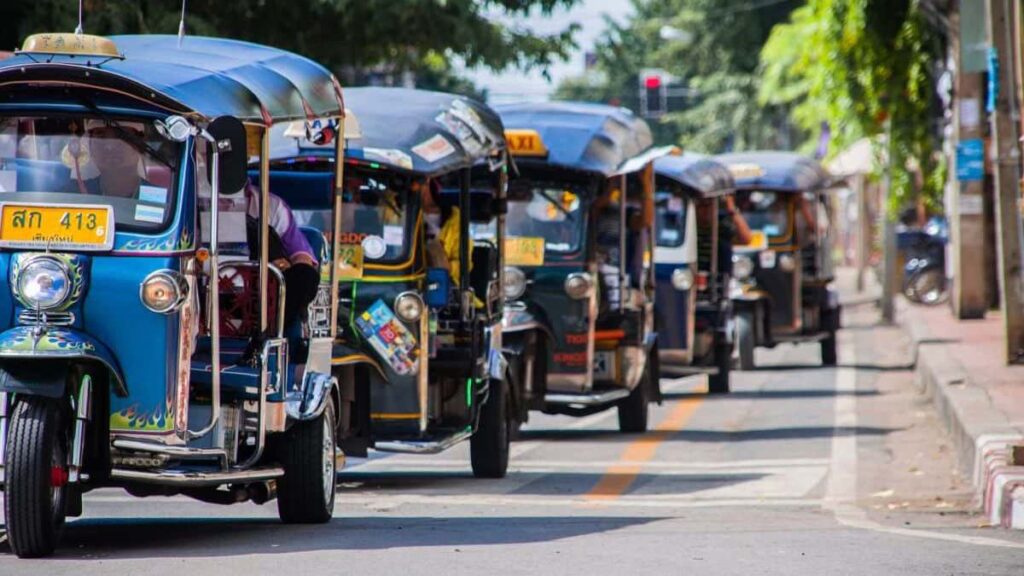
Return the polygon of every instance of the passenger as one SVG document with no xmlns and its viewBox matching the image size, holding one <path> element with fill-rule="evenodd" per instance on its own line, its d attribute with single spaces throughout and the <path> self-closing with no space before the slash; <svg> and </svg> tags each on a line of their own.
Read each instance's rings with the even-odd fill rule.
<svg viewBox="0 0 1024 576">
<path fill-rule="evenodd" d="M 285 281 L 286 291 L 284 320 L 286 329 L 303 319 L 303 315 L 316 296 L 320 281 L 319 264 L 311 246 L 301 231 L 289 206 L 278 196 L 269 194 L 270 204 L 267 215 L 269 226 L 269 243 L 268 247 L 269 261 L 282 271 Z M 247 234 L 250 254 L 256 254 L 259 245 L 258 232 L 260 192 L 258 188 L 249 183 L 245 190 L 247 210 Z"/>
</svg>

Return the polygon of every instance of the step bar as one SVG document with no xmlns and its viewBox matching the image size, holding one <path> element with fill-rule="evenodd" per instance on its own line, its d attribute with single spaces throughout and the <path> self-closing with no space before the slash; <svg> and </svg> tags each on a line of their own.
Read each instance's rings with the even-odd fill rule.
<svg viewBox="0 0 1024 576">
<path fill-rule="evenodd" d="M 630 395 L 631 390 L 623 388 L 583 394 L 568 394 L 562 393 L 546 394 L 544 398 L 546 403 L 553 404 L 590 407 L 603 405 L 623 399 Z"/>
<path fill-rule="evenodd" d="M 376 442 L 374 446 L 375 450 L 383 452 L 408 453 L 411 454 L 436 454 L 442 452 L 455 445 L 471 437 L 473 433 L 471 429 L 467 429 L 451 435 L 443 439 L 436 441 L 398 441 Z"/>
</svg>

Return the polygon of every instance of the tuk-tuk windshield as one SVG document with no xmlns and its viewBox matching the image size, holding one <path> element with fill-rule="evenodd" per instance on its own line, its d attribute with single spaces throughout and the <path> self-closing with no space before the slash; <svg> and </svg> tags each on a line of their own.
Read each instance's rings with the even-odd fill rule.
<svg viewBox="0 0 1024 576">
<path fill-rule="evenodd" d="M 342 224 L 341 240 L 343 244 L 362 244 L 364 260 L 382 262 L 396 261 L 405 257 L 413 234 L 408 225 L 411 215 L 415 215 L 418 208 L 417 196 L 391 187 L 386 179 L 376 179 L 372 177 L 347 180 L 343 197 Z"/>
<path fill-rule="evenodd" d="M 735 200 L 736 207 L 740 211 L 750 228 L 755 234 L 759 233 L 764 237 L 786 237 L 790 230 L 790 215 L 788 195 L 770 191 L 738 191 Z"/>
<path fill-rule="evenodd" d="M 656 231 L 658 247 L 674 248 L 682 245 L 685 237 L 686 227 L 687 204 L 682 198 L 670 193 L 656 193 Z"/>
<path fill-rule="evenodd" d="M 572 253 L 580 248 L 585 216 L 584 196 L 572 188 L 540 185 L 509 191 L 508 208 L 506 219 L 507 233 L 510 237 L 532 237 L 544 239 L 545 251 L 557 253 Z"/>
<path fill-rule="evenodd" d="M 180 145 L 159 135 L 151 121 L 67 116 L 0 117 L 0 201 L 112 206 L 117 229 L 149 232 L 165 228 L 172 215 L 175 196 L 174 191 L 180 156 Z"/>
</svg>

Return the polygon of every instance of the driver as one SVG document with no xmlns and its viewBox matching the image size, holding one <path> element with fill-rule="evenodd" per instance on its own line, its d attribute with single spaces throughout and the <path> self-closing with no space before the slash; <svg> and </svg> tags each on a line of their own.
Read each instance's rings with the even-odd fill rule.
<svg viewBox="0 0 1024 576">
<path fill-rule="evenodd" d="M 145 131 L 143 123 L 134 122 L 118 122 L 116 127 L 103 120 L 91 119 L 85 123 L 85 137 L 80 141 L 70 143 L 68 152 L 72 163 L 72 180 L 69 185 L 69 192 L 127 198 L 136 198 L 141 186 L 150 185 L 140 173 L 142 157 L 140 150 L 125 138 L 137 137 L 140 142 L 144 140 Z M 82 170 L 90 161 L 98 173 L 95 177 L 84 179 L 81 174 Z"/>
</svg>

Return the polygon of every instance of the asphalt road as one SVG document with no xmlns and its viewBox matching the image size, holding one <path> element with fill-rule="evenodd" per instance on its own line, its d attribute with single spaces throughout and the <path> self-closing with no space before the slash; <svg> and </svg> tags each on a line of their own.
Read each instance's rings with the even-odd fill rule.
<svg viewBox="0 0 1024 576">
<path fill-rule="evenodd" d="M 334 521 L 326 526 L 280 526 L 274 505 L 220 507 L 178 498 L 134 499 L 115 489 L 88 494 L 84 517 L 70 522 L 54 559 L 22 561 L 0 552 L 0 574 L 175 574 L 375 574 L 778 574 L 783 575 L 1024 574 L 1024 534 L 987 527 L 974 502 L 968 482 L 957 474 L 950 447 L 928 402 L 914 391 L 909 346 L 896 329 L 874 326 L 874 310 L 864 306 L 847 310 L 838 369 L 821 369 L 817 346 L 786 346 L 756 353 L 761 370 L 734 374 L 733 395 L 708 398 L 697 382 L 666 381 L 667 401 L 652 411 L 653 431 L 645 435 L 620 435 L 613 411 L 581 419 L 535 415 L 514 447 L 512 469 L 503 481 L 477 480 L 470 473 L 466 445 L 437 456 L 377 455 L 367 461 L 352 461 L 343 474 Z"/>
</svg>

